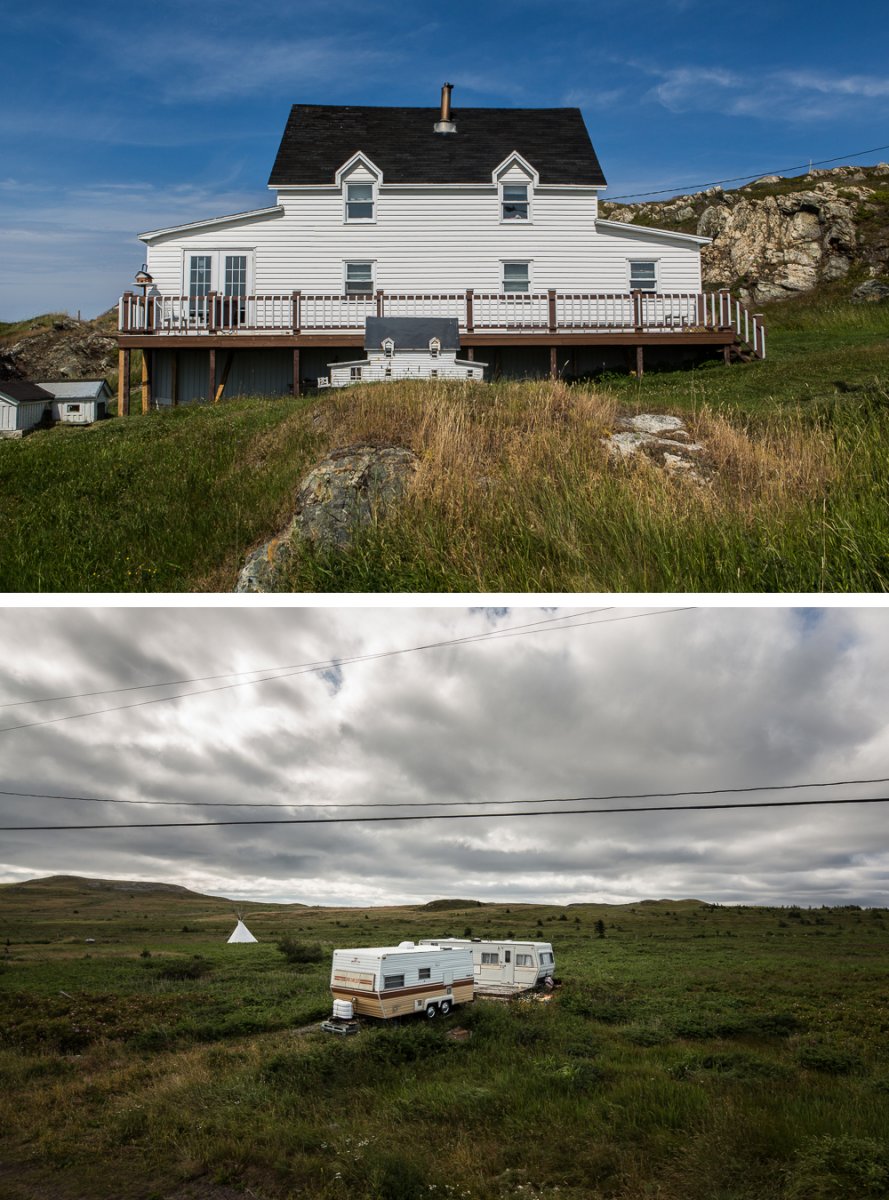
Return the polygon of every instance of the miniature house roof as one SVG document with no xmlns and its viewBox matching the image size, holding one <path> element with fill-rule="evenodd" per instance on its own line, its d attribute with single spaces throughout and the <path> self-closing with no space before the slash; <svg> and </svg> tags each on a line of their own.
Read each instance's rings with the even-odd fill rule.
<svg viewBox="0 0 889 1200">
<path fill-rule="evenodd" d="M 573 185 L 605 185 L 605 179 L 579 108 L 524 109 L 520 108 L 453 108 L 456 133 L 436 134 L 433 129 L 440 116 L 439 108 L 293 105 L 268 184 L 279 187 L 334 183 L 336 172 L 359 152 L 374 162 L 388 183 L 490 183 L 493 170 L 515 151 L 539 173 L 540 184 Z"/>
<path fill-rule="evenodd" d="M 22 402 L 49 401 L 53 399 L 51 392 L 36 384 L 26 380 L 8 380 L 0 383 L 0 397 L 15 404 Z"/>
<path fill-rule="evenodd" d="M 366 317 L 364 346 L 365 350 L 380 350 L 384 340 L 391 339 L 396 351 L 417 350 L 428 350 L 432 338 L 438 339 L 441 350 L 457 350 L 460 344 L 457 318 L 446 318 Z"/>
</svg>

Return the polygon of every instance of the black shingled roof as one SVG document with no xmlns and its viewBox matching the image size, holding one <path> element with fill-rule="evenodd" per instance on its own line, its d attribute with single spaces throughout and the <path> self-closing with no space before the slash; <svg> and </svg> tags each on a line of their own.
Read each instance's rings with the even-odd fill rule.
<svg viewBox="0 0 889 1200">
<path fill-rule="evenodd" d="M 384 339 L 391 338 L 397 350 L 427 350 L 431 339 L 437 336 L 442 350 L 457 350 L 460 346 L 458 322 L 456 318 L 441 318 L 425 317 L 415 318 L 393 317 L 366 317 L 364 349 L 368 350 L 380 348 Z"/>
<path fill-rule="evenodd" d="M 41 400 L 49 401 L 54 398 L 52 393 L 27 380 L 11 380 L 0 383 L 0 393 L 16 402 L 42 401 Z"/>
<path fill-rule="evenodd" d="M 490 183 L 492 171 L 516 150 L 538 171 L 541 184 L 602 185 L 606 182 L 579 109 L 464 108 L 451 110 L 457 133 L 435 134 L 432 127 L 440 118 L 439 108 L 370 107 L 293 105 L 269 180 L 271 186 L 330 184 L 337 170 L 359 150 L 381 169 L 386 183 Z"/>
</svg>

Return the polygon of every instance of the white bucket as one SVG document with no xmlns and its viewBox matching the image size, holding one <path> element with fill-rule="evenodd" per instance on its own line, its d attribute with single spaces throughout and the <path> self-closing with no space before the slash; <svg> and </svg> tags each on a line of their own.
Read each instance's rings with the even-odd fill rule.
<svg viewBox="0 0 889 1200">
<path fill-rule="evenodd" d="M 333 1002 L 333 1017 L 339 1019 L 351 1020 L 353 1017 L 353 1005 L 351 1001 L 336 999 Z"/>
</svg>

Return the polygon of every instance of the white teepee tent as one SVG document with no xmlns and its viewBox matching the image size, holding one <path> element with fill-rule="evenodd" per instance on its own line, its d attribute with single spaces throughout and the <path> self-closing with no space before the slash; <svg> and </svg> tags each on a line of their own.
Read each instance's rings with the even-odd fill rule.
<svg viewBox="0 0 889 1200">
<path fill-rule="evenodd" d="M 228 940 L 228 944 L 235 943 L 254 943 L 258 941 L 247 928 L 239 917 L 236 927 Z"/>
</svg>

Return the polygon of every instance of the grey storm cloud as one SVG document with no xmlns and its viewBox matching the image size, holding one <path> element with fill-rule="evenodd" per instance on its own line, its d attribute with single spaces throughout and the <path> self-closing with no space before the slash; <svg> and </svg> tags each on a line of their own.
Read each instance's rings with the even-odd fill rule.
<svg viewBox="0 0 889 1200">
<path fill-rule="evenodd" d="M 56 873 L 167 881 L 230 897 L 347 905 L 415 902 L 445 896 L 572 902 L 689 895 L 716 902 L 889 903 L 889 849 L 880 805 L 597 815 L 525 815 L 528 808 L 612 807 L 605 802 L 569 803 L 572 798 L 878 777 L 889 772 L 889 631 L 884 610 L 875 608 L 715 608 L 676 612 L 624 609 L 587 616 L 572 630 L 543 626 L 518 636 L 350 662 L 358 657 L 504 629 L 578 610 L 544 608 L 275 608 L 17 609 L 18 636 L 0 666 L 1 789 L 96 800 L 0 795 L 4 826 L 105 825 L 99 830 L 5 832 L 0 850 L 0 880 Z M 449 819 L 358 824 L 333 822 L 330 817 L 408 815 L 407 803 Z M 322 823 L 210 825 L 212 821 L 273 821 L 324 816 Z M 201 822 L 197 827 L 125 829 L 138 822 Z M 498 801 L 470 820 L 456 803 Z M 753 799 L 828 797 L 816 792 L 756 794 Z M 878 786 L 841 789 L 843 797 L 879 795 Z M 255 673 L 279 668 L 289 676 L 256 683 Z M 70 700 L 49 699 L 104 689 L 131 689 Z M 188 690 L 206 694 L 146 704 Z"/>
</svg>

